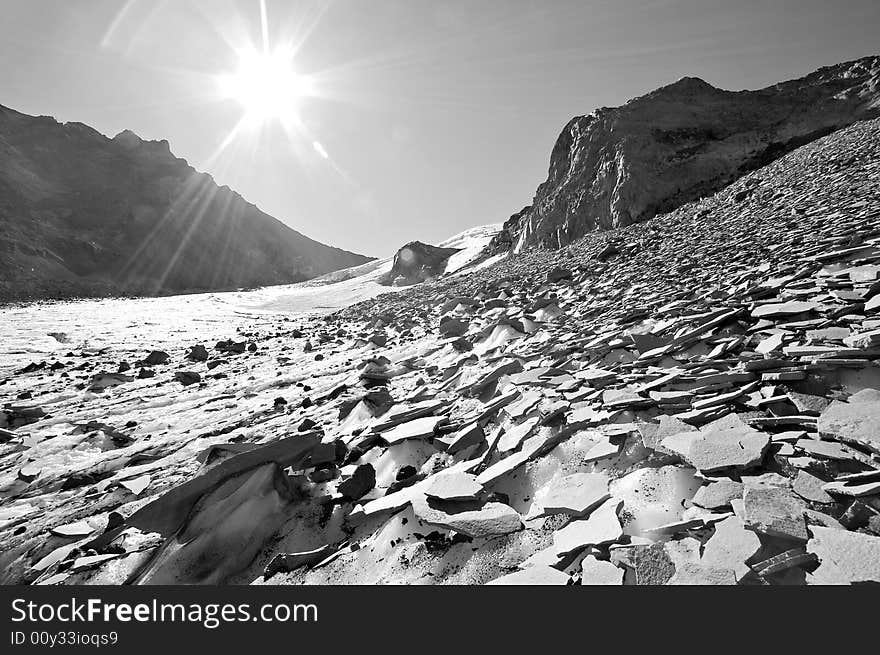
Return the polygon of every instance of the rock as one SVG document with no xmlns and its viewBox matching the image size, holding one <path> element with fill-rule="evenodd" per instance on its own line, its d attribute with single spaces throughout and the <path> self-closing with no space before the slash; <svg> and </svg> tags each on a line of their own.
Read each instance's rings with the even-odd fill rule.
<svg viewBox="0 0 880 655">
<path fill-rule="evenodd" d="M 793 491 L 805 500 L 812 502 L 828 504 L 835 501 L 823 488 L 826 483 L 819 478 L 805 471 L 800 470 L 792 484 Z"/>
<path fill-rule="evenodd" d="M 675 573 L 667 584 L 672 585 L 733 585 L 737 584 L 736 572 L 731 569 L 707 566 L 700 563 L 686 562 L 679 568 L 677 568 Z"/>
<path fill-rule="evenodd" d="M 330 481 L 336 478 L 338 473 L 335 467 L 328 467 L 326 468 L 316 469 L 308 474 L 308 479 L 312 482 L 318 484 Z"/>
<path fill-rule="evenodd" d="M 101 548 L 112 540 L 127 527 L 135 527 L 146 532 L 157 532 L 166 537 L 178 531 L 200 498 L 208 497 L 210 491 L 222 485 L 224 481 L 271 462 L 282 468 L 300 466 L 310 457 L 312 448 L 320 442 L 320 437 L 315 434 L 285 438 L 241 453 L 222 461 L 198 476 L 173 488 L 157 498 L 142 506 L 127 518 L 124 524 L 105 533 L 87 544 L 88 547 Z"/>
<path fill-rule="evenodd" d="M 765 339 L 758 344 L 755 349 L 756 352 L 766 355 L 781 349 L 784 341 L 784 336 L 780 332 Z"/>
<path fill-rule="evenodd" d="M 498 442 L 497 447 L 499 451 L 503 453 L 517 449 L 521 445 L 523 441 L 529 437 L 540 421 L 540 418 L 535 418 L 529 419 L 518 425 L 513 426 L 505 430 Z"/>
<path fill-rule="evenodd" d="M 169 360 L 170 356 L 165 351 L 153 350 L 141 362 L 141 366 L 152 366 L 164 364 Z"/>
<path fill-rule="evenodd" d="M 66 559 L 76 547 L 76 543 L 61 546 L 53 550 L 48 554 L 43 557 L 30 568 L 36 571 L 42 572 L 53 566 L 53 565 Z"/>
<path fill-rule="evenodd" d="M 809 584 L 835 584 L 880 583 L 880 538 L 833 528 L 815 527 L 809 528 L 812 535 L 806 546 L 807 552 L 814 554 L 819 558 L 819 566 L 808 578 Z"/>
<path fill-rule="evenodd" d="M 817 479 L 822 486 L 822 491 L 832 494 L 851 497 L 860 497 L 880 495 L 880 471 L 875 470 L 866 472 L 844 475 L 839 477 L 832 482 L 824 483 Z"/>
<path fill-rule="evenodd" d="M 553 284 L 563 280 L 570 279 L 572 278 L 572 272 L 570 269 L 557 266 L 548 271 L 546 277 L 547 282 Z"/>
<path fill-rule="evenodd" d="M 208 466 L 212 465 L 228 456 L 245 452 L 256 449 L 256 444 L 222 443 L 214 444 L 196 454 L 196 460 Z"/>
<path fill-rule="evenodd" d="M 620 253 L 621 252 L 617 244 L 612 242 L 606 245 L 597 253 L 596 258 L 600 261 L 604 261 L 612 256 Z"/>
<path fill-rule="evenodd" d="M 603 403 L 606 407 L 613 408 L 636 406 L 649 405 L 650 401 L 631 390 L 625 389 L 606 389 L 602 395 Z"/>
<path fill-rule="evenodd" d="M 437 427 L 447 422 L 447 418 L 440 416 L 428 416 L 399 424 L 387 431 L 378 434 L 387 444 L 392 445 L 410 439 L 421 439 L 431 437 L 435 434 Z"/>
<path fill-rule="evenodd" d="M 529 413 L 534 410 L 542 399 L 541 393 L 529 393 L 524 395 L 516 401 L 505 407 L 503 413 L 512 420 L 518 420 Z M 511 381 L 515 384 L 520 384 L 514 379 L 523 375 L 527 375 L 527 373 L 511 376 Z"/>
<path fill-rule="evenodd" d="M 231 339 L 226 340 L 222 340 L 216 343 L 215 350 L 226 353 L 233 354 L 241 354 L 245 352 L 246 348 L 246 341 L 237 342 Z"/>
<path fill-rule="evenodd" d="M 660 450 L 663 439 L 671 436 L 689 432 L 697 432 L 696 428 L 685 423 L 673 417 L 665 415 L 660 415 L 658 424 L 648 423 L 639 424 L 639 429 L 645 447 L 655 450 Z"/>
<path fill-rule="evenodd" d="M 385 496 L 370 501 L 363 505 L 362 510 L 362 515 L 367 518 L 378 515 L 399 510 L 411 504 L 412 502 L 424 497 L 424 491 L 427 481 L 423 479 L 419 480 L 417 476 L 413 476 L 417 479 L 411 484 L 388 492 Z M 353 512 L 350 516 L 355 516 Z"/>
<path fill-rule="evenodd" d="M 455 454 L 469 447 L 477 445 L 485 441 L 485 434 L 483 429 L 477 421 L 466 425 L 445 440 L 446 446 L 446 452 L 450 454 Z M 438 439 L 438 442 L 442 441 Z"/>
<path fill-rule="evenodd" d="M 856 499 L 851 502 L 844 513 L 838 518 L 841 525 L 850 530 L 857 530 L 866 527 L 869 523 L 872 517 L 877 516 L 877 511 Z"/>
<path fill-rule="evenodd" d="M 100 391 L 107 388 L 117 386 L 134 380 L 133 376 L 127 376 L 120 373 L 99 373 L 91 377 L 89 384 L 89 390 L 94 391 Z"/>
<path fill-rule="evenodd" d="M 552 438 L 551 436 L 544 436 L 539 434 L 527 440 L 522 446 L 521 450 L 510 455 L 493 464 L 480 473 L 477 477 L 477 481 L 485 487 L 489 486 L 518 468 L 537 454 Z"/>
<path fill-rule="evenodd" d="M 592 448 L 583 455 L 583 462 L 586 464 L 600 461 L 618 455 L 621 448 L 621 444 L 612 442 L 610 438 L 603 436 Z"/>
<path fill-rule="evenodd" d="M 784 572 L 796 567 L 809 566 L 818 563 L 818 559 L 815 554 L 807 553 L 804 547 L 799 547 L 784 552 L 760 562 L 755 563 L 751 567 L 755 574 L 765 578 Z"/>
<path fill-rule="evenodd" d="M 753 532 L 745 529 L 745 525 L 739 517 L 732 516 L 715 524 L 715 532 L 705 545 L 700 563 L 708 567 L 732 570 L 737 581 L 741 580 L 751 571 L 745 562 L 753 557 L 761 547 L 760 538 Z"/>
<path fill-rule="evenodd" d="M 0 415 L 0 419 L 4 423 L 3 427 L 9 427 L 14 429 L 22 426 L 37 422 L 47 416 L 44 410 L 39 407 L 31 407 L 17 406 L 15 407 L 5 407 L 3 412 Z"/>
<path fill-rule="evenodd" d="M 552 484 L 548 493 L 542 500 L 544 514 L 565 514 L 573 516 L 583 516 L 610 498 L 608 490 L 609 479 L 604 473 L 576 473 L 557 480 Z"/>
<path fill-rule="evenodd" d="M 383 279 L 384 284 L 400 286 L 418 283 L 439 275 L 443 273 L 446 261 L 461 249 L 455 248 L 444 248 L 430 245 L 417 241 L 413 241 L 401 247 L 394 256 L 391 270 Z"/>
<path fill-rule="evenodd" d="M 760 464 L 771 440 L 769 435 L 751 428 L 734 414 L 730 414 L 709 424 L 698 433 L 686 433 L 665 438 L 660 444 L 666 449 L 676 453 L 705 474 L 724 470 L 744 470 Z"/>
<path fill-rule="evenodd" d="M 56 535 L 66 537 L 83 537 L 95 532 L 95 528 L 84 521 L 77 521 L 77 522 L 65 525 L 57 526 L 52 528 L 51 532 Z"/>
<path fill-rule="evenodd" d="M 149 563 L 138 573 L 136 584 L 220 584 L 249 564 L 268 538 L 280 527 L 284 520 L 284 508 L 293 497 L 286 476 L 275 463 L 270 463 L 229 479 L 199 499 L 185 523 L 178 532 L 168 538 Z"/>
<path fill-rule="evenodd" d="M 202 362 L 207 360 L 209 355 L 207 349 L 201 344 L 196 344 L 188 349 L 185 358 L 192 361 Z"/>
<path fill-rule="evenodd" d="M 788 398 L 796 408 L 801 415 L 812 415 L 819 416 L 822 412 L 831 402 L 823 397 L 797 393 L 789 391 L 787 395 Z"/>
<path fill-rule="evenodd" d="M 359 374 L 359 378 L 363 386 L 367 388 L 380 387 L 386 386 L 393 376 L 389 370 L 388 366 L 384 361 L 368 360 L 362 367 Z"/>
<path fill-rule="evenodd" d="M 808 537 L 804 516 L 805 506 L 803 502 L 786 489 L 763 487 L 747 487 L 743 499 L 745 524 L 750 528 L 758 532 L 769 536 L 802 541 L 806 541 Z"/>
<path fill-rule="evenodd" d="M 852 461 L 855 459 L 853 451 L 845 445 L 837 442 L 829 441 L 823 441 L 816 439 L 799 439 L 795 444 L 796 448 L 802 450 L 811 455 L 834 460 L 845 461 Z"/>
<path fill-rule="evenodd" d="M 94 474 L 75 473 L 66 477 L 64 482 L 61 487 L 61 490 L 64 491 L 81 487 L 88 485 L 96 484 L 99 480 Z"/>
<path fill-rule="evenodd" d="M 880 343 L 880 330 L 874 330 L 862 333 L 859 333 L 843 339 L 844 344 L 851 348 L 866 349 L 876 348 Z M 880 300 L 880 294 L 876 297 Z"/>
<path fill-rule="evenodd" d="M 460 337 L 451 342 L 451 344 L 457 351 L 462 352 L 467 352 L 473 349 L 473 345 L 466 339 L 462 337 Z"/>
<path fill-rule="evenodd" d="M 460 337 L 467 333 L 469 327 L 468 323 L 449 316 L 445 316 L 441 318 L 439 329 L 440 334 L 447 337 Z"/>
<path fill-rule="evenodd" d="M 755 318 L 772 318 L 799 314 L 813 311 L 817 309 L 817 303 L 806 301 L 791 301 L 782 303 L 772 303 L 759 306 L 752 311 L 751 315 Z"/>
<path fill-rule="evenodd" d="M 719 480 L 699 489 L 692 499 L 694 504 L 707 509 L 716 509 L 729 507 L 732 499 L 738 499 L 742 498 L 744 487 L 742 483 L 730 480 Z"/>
<path fill-rule="evenodd" d="M 136 496 L 141 494 L 151 483 L 151 476 L 148 474 L 120 481 L 120 485 L 128 490 Z"/>
<path fill-rule="evenodd" d="M 368 340 L 368 341 L 374 345 L 379 348 L 383 347 L 387 344 L 388 340 L 387 336 L 382 332 L 371 335 Z M 322 360 L 323 358 L 322 354 L 321 356 Z M 318 356 L 316 354 L 316 359 Z"/>
<path fill-rule="evenodd" d="M 18 469 L 17 478 L 27 483 L 33 482 L 36 478 L 37 479 L 42 471 L 42 466 L 37 462 L 28 462 Z"/>
<path fill-rule="evenodd" d="M 864 447 L 880 455 L 880 400 L 868 400 L 861 402 L 853 402 L 853 396 L 848 403 L 837 401 L 832 402 L 821 414 L 818 421 L 818 431 L 823 438 L 834 439 Z"/>
<path fill-rule="evenodd" d="M 360 499 L 367 493 L 374 488 L 376 481 L 376 474 L 375 469 L 372 464 L 367 463 L 358 466 L 355 470 L 351 477 L 338 485 L 337 490 L 344 498 L 355 501 Z"/>
<path fill-rule="evenodd" d="M 342 459 L 342 457 L 337 457 L 337 443 L 341 444 L 344 449 L 344 444 L 337 442 L 328 443 L 324 442 L 316 445 L 312 450 L 311 456 L 309 462 L 309 467 L 319 467 L 323 465 L 331 465 L 336 463 L 337 459 Z"/>
<path fill-rule="evenodd" d="M 477 481 L 474 475 L 463 473 L 445 474 L 441 472 L 433 477 L 433 481 L 425 487 L 426 496 L 442 500 L 467 500 L 475 498 L 484 488 Z"/>
<path fill-rule="evenodd" d="M 624 564 L 634 575 L 636 585 L 665 585 L 675 573 L 676 567 L 670 554 L 663 544 L 651 544 L 649 545 L 638 545 L 612 550 L 612 562 L 616 559 Z"/>
<path fill-rule="evenodd" d="M 198 383 L 201 381 L 201 377 L 198 373 L 190 371 L 179 371 L 174 374 L 174 379 L 179 382 L 185 386 Z"/>
<path fill-rule="evenodd" d="M 617 379 L 617 374 L 612 371 L 599 368 L 588 367 L 575 372 L 575 377 L 589 385 L 595 387 L 600 387 Z"/>
<path fill-rule="evenodd" d="M 599 560 L 592 556 L 586 556 L 581 563 L 581 585 L 619 585 L 623 584 L 624 570 L 616 566 L 609 561 Z"/>
<path fill-rule="evenodd" d="M 683 537 L 683 538 L 664 542 L 662 546 L 672 561 L 676 568 L 681 567 L 684 562 L 700 563 L 702 544 L 700 540 L 693 537 Z"/>
<path fill-rule="evenodd" d="M 414 503 L 417 515 L 429 524 L 453 530 L 474 539 L 484 538 L 516 532 L 523 528 L 520 516 L 514 509 L 507 505 L 490 501 L 480 509 L 449 513 L 433 509 L 425 511 Z"/>
<path fill-rule="evenodd" d="M 509 375 L 523 371 L 523 366 L 518 360 L 514 360 L 498 366 L 483 376 L 476 382 L 468 387 L 467 391 L 473 397 L 479 396 L 486 390 L 496 383 L 502 376 Z"/>
<path fill-rule="evenodd" d="M 621 501 L 612 498 L 608 500 L 590 514 L 589 518 L 573 520 L 553 534 L 553 544 L 556 551 L 560 555 L 579 550 L 589 545 L 599 545 L 615 542 L 624 535 L 617 514 Z"/>
<path fill-rule="evenodd" d="M 745 488 L 748 487 L 775 488 L 788 490 L 791 486 L 791 481 L 789 478 L 774 472 L 767 472 L 755 475 L 741 476 L 741 480 Z"/>
<path fill-rule="evenodd" d="M 333 547 L 329 545 L 325 545 L 313 550 L 294 553 L 280 553 L 274 556 L 264 570 L 263 579 L 267 580 L 277 573 L 282 572 L 292 572 L 301 567 L 314 565 L 323 560 L 334 551 Z"/>
<path fill-rule="evenodd" d="M 92 555 L 76 558 L 68 570 L 71 572 L 77 572 L 93 568 L 110 560 L 120 557 L 120 554 L 102 554 L 98 555 Z"/>
</svg>

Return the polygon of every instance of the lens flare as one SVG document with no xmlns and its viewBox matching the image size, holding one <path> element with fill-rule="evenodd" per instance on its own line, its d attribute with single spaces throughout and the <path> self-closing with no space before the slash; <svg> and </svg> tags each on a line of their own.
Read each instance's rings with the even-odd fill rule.
<svg viewBox="0 0 880 655">
<path fill-rule="evenodd" d="M 238 50 L 239 61 L 237 70 L 233 73 L 220 76 L 218 80 L 222 97 L 234 99 L 242 105 L 249 119 L 255 120 L 284 119 L 294 115 L 302 98 L 311 95 L 313 90 L 310 78 L 296 73 L 292 64 L 292 53 L 284 49 L 277 49 L 271 52 L 260 52 L 252 48 Z"/>
</svg>

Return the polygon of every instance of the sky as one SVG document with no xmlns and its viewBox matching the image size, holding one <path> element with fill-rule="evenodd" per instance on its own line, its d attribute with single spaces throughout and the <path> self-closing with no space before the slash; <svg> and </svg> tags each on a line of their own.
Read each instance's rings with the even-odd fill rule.
<svg viewBox="0 0 880 655">
<path fill-rule="evenodd" d="M 729 90 L 753 89 L 807 74 L 819 67 L 880 53 L 880 1 L 865 0 L 316 0 L 0 0 L 0 104 L 26 113 L 85 123 L 110 137 L 127 128 L 146 139 L 168 139 L 173 152 L 293 228 L 319 241 L 368 255 L 387 256 L 412 239 L 434 244 L 472 226 L 501 222 L 531 202 L 537 185 L 546 179 L 550 151 L 562 127 L 572 118 L 603 106 L 615 106 L 687 75 Z M 283 115 L 255 112 L 245 97 L 253 87 L 228 85 L 248 47 L 260 53 L 268 43 L 269 53 L 284 47 L 298 93 L 285 101 Z"/>
</svg>

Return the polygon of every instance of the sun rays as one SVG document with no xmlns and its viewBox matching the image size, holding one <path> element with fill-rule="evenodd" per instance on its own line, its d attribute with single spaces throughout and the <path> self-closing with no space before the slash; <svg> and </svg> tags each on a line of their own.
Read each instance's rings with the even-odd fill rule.
<svg viewBox="0 0 880 655">
<path fill-rule="evenodd" d="M 306 176 L 331 175 L 347 186 L 352 182 L 302 118 L 303 105 L 318 98 L 317 76 L 301 73 L 298 68 L 297 56 L 304 42 L 313 32 L 329 3 L 318 4 L 285 21 L 271 22 L 265 0 L 259 1 L 259 26 L 255 29 L 254 16 L 242 14 L 236 4 L 217 2 L 190 5 L 204 25 L 206 34 L 222 43 L 226 53 L 212 62 L 199 62 L 199 70 L 182 62 L 172 73 L 179 79 L 189 79 L 192 92 L 188 99 L 208 108 L 237 105 L 239 116 L 218 139 L 216 147 L 195 166 L 223 177 L 233 169 L 258 170 L 254 165 L 263 149 L 271 143 L 277 153 L 279 147 Z M 205 176 L 195 174 L 182 184 L 131 258 L 121 268 L 120 277 L 135 287 L 143 277 L 155 276 L 157 293 L 172 276 L 186 275 L 185 269 L 205 265 L 190 246 L 195 233 L 210 223 L 218 227 L 221 244 L 210 256 L 218 275 L 236 264 L 228 260 L 227 252 L 234 224 L 241 213 L 244 201 L 227 189 L 218 188 Z M 127 0 L 113 18 L 100 44 L 104 49 L 116 49 L 117 34 L 129 32 L 138 38 L 148 38 L 149 27 L 138 19 L 156 12 L 136 0 Z M 176 232 L 174 252 L 161 254 L 154 249 L 160 234 Z M 182 98 L 168 97 L 162 102 L 171 107 L 181 102 Z M 148 62 L 147 67 L 156 68 L 156 62 Z M 123 56 L 132 56 L 127 48 Z"/>
<path fill-rule="evenodd" d="M 203 161 L 196 162 L 203 168 L 216 165 L 234 151 L 238 157 L 248 148 L 237 148 L 242 142 L 259 143 L 265 132 L 281 127 L 303 167 L 324 167 L 331 171 L 338 169 L 336 165 L 327 167 L 330 157 L 318 138 L 306 127 L 301 111 L 305 103 L 322 97 L 320 73 L 308 74 L 298 70 L 297 56 L 332 2 L 326 1 L 283 9 L 289 14 L 274 22 L 268 12 L 266 0 L 259 0 L 258 24 L 253 13 L 244 13 L 242 6 L 227 0 L 213 0 L 209 3 L 193 2 L 186 9 L 204 25 L 204 33 L 198 38 L 211 38 L 227 53 L 211 60 L 182 62 L 172 70 L 151 61 L 140 62 L 149 70 L 163 69 L 170 77 L 186 84 L 182 97 L 167 97 L 157 101 L 156 105 L 175 106 L 184 103 L 221 106 L 235 103 L 240 111 L 239 117 L 217 141 L 217 148 Z M 150 28 L 153 17 L 166 5 L 164 1 L 151 6 L 139 0 L 126 0 L 111 19 L 100 42 L 103 49 L 121 50 L 125 57 L 132 57 L 131 43 L 159 38 Z"/>
<path fill-rule="evenodd" d="M 252 123 L 270 120 L 283 120 L 296 112 L 302 99 L 314 93 L 310 78 L 294 72 L 291 52 L 284 48 L 259 51 L 249 48 L 238 52 L 239 61 L 237 70 L 232 73 L 220 75 L 218 81 L 222 96 L 237 101 L 244 109 L 247 120 Z"/>
</svg>

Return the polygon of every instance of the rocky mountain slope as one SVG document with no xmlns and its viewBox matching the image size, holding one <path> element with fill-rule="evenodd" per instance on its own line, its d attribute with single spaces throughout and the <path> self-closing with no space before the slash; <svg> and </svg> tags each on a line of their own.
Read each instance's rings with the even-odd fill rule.
<svg viewBox="0 0 880 655">
<path fill-rule="evenodd" d="M 725 91 L 696 78 L 684 78 L 616 108 L 601 108 L 589 115 L 573 118 L 563 130 L 552 150 L 547 180 L 538 187 L 533 204 L 510 218 L 495 245 L 499 249 L 563 246 L 592 231 L 618 227 L 651 218 L 720 189 L 751 170 L 767 164 L 788 151 L 856 121 L 880 115 L 880 57 L 875 56 L 823 68 L 807 76 L 754 91 Z"/>
<path fill-rule="evenodd" d="M 0 106 L 0 300 L 111 294 L 159 294 L 296 282 L 367 261 L 371 258 L 327 246 L 300 234 L 260 210 L 226 187 L 218 187 L 209 175 L 200 173 L 172 154 L 166 141 L 144 141 L 128 130 L 111 139 L 80 123 L 60 124 L 50 117 L 32 117 Z"/>
<path fill-rule="evenodd" d="M 0 565 L 4 582 L 47 584 L 123 583 L 748 584 L 880 583 L 880 122 L 871 119 L 821 138 L 743 177 L 727 189 L 647 222 L 594 233 L 559 251 L 535 250 L 459 276 L 422 283 L 315 320 L 263 314 L 208 322 L 163 343 L 136 338 L 98 349 L 71 343 L 69 352 L 11 370 L 0 363 L 0 494 Z"/>
</svg>

